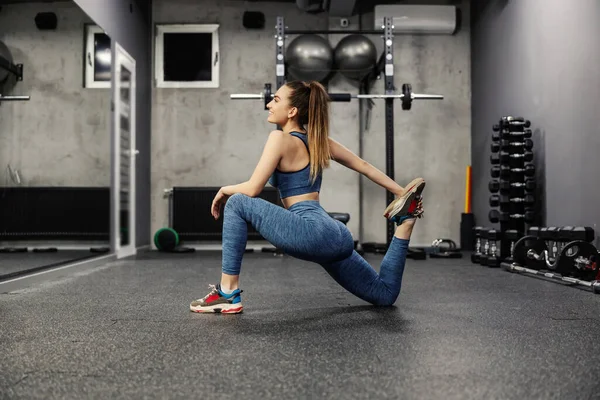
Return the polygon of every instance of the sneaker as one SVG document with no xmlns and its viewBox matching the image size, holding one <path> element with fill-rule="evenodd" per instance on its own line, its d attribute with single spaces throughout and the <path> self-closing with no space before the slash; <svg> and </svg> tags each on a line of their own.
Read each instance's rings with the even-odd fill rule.
<svg viewBox="0 0 600 400">
<path fill-rule="evenodd" d="M 415 199 L 411 201 L 416 204 L 411 204 L 410 209 L 414 209 L 414 211 L 410 211 L 406 214 L 402 216 L 399 214 L 389 219 L 393 222 L 398 226 L 402 224 L 406 220 L 420 218 L 424 217 L 424 211 L 422 205 L 422 199 Z"/>
<path fill-rule="evenodd" d="M 203 313 L 216 313 L 231 314 L 240 313 L 244 310 L 241 301 L 241 295 L 242 291 L 240 289 L 236 289 L 232 294 L 227 295 L 220 291 L 220 285 L 209 285 L 210 291 L 204 298 L 193 301 L 190 305 L 190 310 L 194 312 Z"/>
<path fill-rule="evenodd" d="M 422 209 L 420 206 L 422 199 L 422 193 L 425 187 L 425 182 L 423 178 L 416 178 L 406 186 L 404 194 L 392 201 L 384 211 L 384 217 L 391 220 L 396 220 L 408 215 L 412 217 L 420 217 L 422 214 Z"/>
</svg>

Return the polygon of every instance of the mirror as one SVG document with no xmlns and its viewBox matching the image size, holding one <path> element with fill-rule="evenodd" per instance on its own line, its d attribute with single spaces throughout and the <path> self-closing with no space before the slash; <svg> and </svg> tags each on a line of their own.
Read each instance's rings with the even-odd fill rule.
<svg viewBox="0 0 600 400">
<path fill-rule="evenodd" d="M 115 172 L 113 176 L 113 200 L 115 209 L 113 226 L 119 230 L 113 232 L 114 241 L 113 245 L 118 259 L 136 254 L 135 239 L 135 159 L 137 154 L 135 133 L 136 122 L 135 118 L 136 100 L 136 70 L 135 61 L 118 43 L 114 43 L 113 55 L 115 76 L 114 83 L 114 106 L 113 115 L 115 139 L 113 143 L 113 167 Z"/>
<path fill-rule="evenodd" d="M 2 181 L 0 185 L 0 282 L 69 263 L 107 255 L 111 253 L 111 57 L 111 39 L 73 1 L 38 2 L 22 1 L 17 3 L 0 1 L 0 128 L 0 166 Z"/>
</svg>

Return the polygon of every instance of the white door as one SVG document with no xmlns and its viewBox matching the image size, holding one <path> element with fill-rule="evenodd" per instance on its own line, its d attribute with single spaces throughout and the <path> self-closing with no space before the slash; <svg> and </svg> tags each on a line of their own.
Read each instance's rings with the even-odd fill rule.
<svg viewBox="0 0 600 400">
<path fill-rule="evenodd" d="M 118 43 L 113 42 L 114 75 L 112 80 L 113 117 L 113 182 L 112 231 L 113 249 L 118 259 L 136 254 L 135 237 L 135 187 L 136 165 L 135 161 L 137 153 L 135 137 L 136 117 L 136 80 L 135 61 Z"/>
</svg>

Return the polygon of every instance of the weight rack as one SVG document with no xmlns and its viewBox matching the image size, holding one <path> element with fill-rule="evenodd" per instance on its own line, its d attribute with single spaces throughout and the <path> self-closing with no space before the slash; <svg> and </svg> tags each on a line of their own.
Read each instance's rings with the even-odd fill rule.
<svg viewBox="0 0 600 400">
<path fill-rule="evenodd" d="M 595 230 L 591 227 L 578 227 L 566 226 L 564 227 L 529 227 L 527 235 L 515 240 L 517 236 L 511 236 L 511 256 L 502 262 L 501 266 L 504 270 L 533 276 L 538 276 L 571 285 L 585 287 L 592 289 L 593 293 L 600 294 L 600 254 L 592 243 L 595 238 Z"/>
<path fill-rule="evenodd" d="M 14 75 L 17 82 L 23 81 L 23 64 L 13 64 L 13 62 L 0 54 L 0 69 L 5 70 Z M 26 95 L 4 95 L 0 92 L 0 105 L 6 101 L 26 101 L 30 100 L 30 96 Z M 0 91 L 4 90 L 3 86 L 7 79 L 0 82 Z"/>
<path fill-rule="evenodd" d="M 505 233 L 509 231 L 517 232 L 512 235 L 517 236 L 526 231 L 527 224 L 534 222 L 537 218 L 535 192 L 536 185 L 535 178 L 535 167 L 533 163 L 533 146 L 531 126 L 531 122 L 522 117 L 503 116 L 493 128 L 490 162 L 492 164 L 491 173 L 492 179 L 489 183 L 490 197 L 489 202 L 491 209 L 487 216 L 491 223 L 500 223 L 499 231 L 487 230 L 487 240 L 500 242 L 497 257 L 487 260 L 486 266 L 499 267 L 501 261 L 511 256 L 511 241 Z"/>
<path fill-rule="evenodd" d="M 393 36 L 393 19 L 390 17 L 384 17 L 383 25 L 381 30 L 365 31 L 344 31 L 344 33 L 374 34 L 378 34 L 382 35 L 384 49 L 377 65 L 377 75 L 384 71 L 384 77 L 385 93 L 390 95 L 395 93 L 394 79 Z M 335 31 L 325 30 L 320 31 L 312 30 L 295 30 L 287 29 L 283 16 L 278 16 L 276 20 L 275 48 L 276 68 L 276 90 L 285 84 L 286 80 L 285 55 L 285 42 L 287 34 L 310 34 L 321 33 L 325 34 L 336 33 Z M 394 165 L 394 115 L 393 98 L 385 98 L 385 140 L 386 162 L 386 174 L 392 179 L 394 179 L 395 170 Z M 387 221 L 386 226 L 386 248 L 389 247 L 394 233 L 395 227 L 391 221 Z M 386 191 L 386 204 L 391 203 L 394 199 L 394 195 L 390 192 Z"/>
</svg>

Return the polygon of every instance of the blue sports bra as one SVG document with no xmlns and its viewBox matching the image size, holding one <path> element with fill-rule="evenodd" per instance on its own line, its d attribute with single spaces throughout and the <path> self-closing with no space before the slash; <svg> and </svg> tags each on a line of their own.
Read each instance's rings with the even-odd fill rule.
<svg viewBox="0 0 600 400">
<path fill-rule="evenodd" d="M 283 199 L 292 196 L 315 192 L 320 192 L 320 190 L 322 179 L 322 172 L 318 175 L 313 184 L 311 184 L 310 173 L 310 163 L 305 167 L 299 171 L 287 172 L 283 172 L 276 169 L 268 181 L 271 185 L 279 190 L 280 196 Z M 306 135 L 298 132 L 290 132 L 291 135 L 300 138 L 304 143 L 308 151 L 308 139 Z"/>
</svg>

